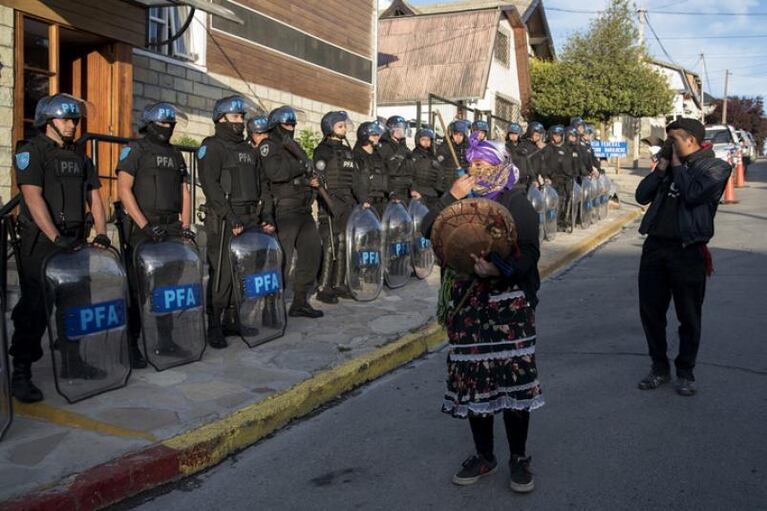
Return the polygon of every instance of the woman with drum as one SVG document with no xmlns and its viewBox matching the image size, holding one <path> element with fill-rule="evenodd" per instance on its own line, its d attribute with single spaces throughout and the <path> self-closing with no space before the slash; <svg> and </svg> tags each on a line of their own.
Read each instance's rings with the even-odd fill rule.
<svg viewBox="0 0 767 511">
<path fill-rule="evenodd" d="M 502 414 L 510 450 L 511 490 L 525 494 L 535 488 L 526 449 L 530 411 L 544 404 L 537 376 L 535 357 L 535 310 L 540 279 L 537 267 L 539 257 L 538 216 L 526 198 L 524 188 L 512 187 L 519 174 L 503 145 L 479 140 L 472 135 L 467 153 L 469 174 L 456 180 L 423 221 L 423 235 L 430 239 L 445 272 L 440 293 L 438 319 L 447 328 L 449 341 L 447 387 L 441 411 L 458 418 L 468 418 L 477 453 L 467 458 L 452 479 L 456 485 L 469 485 L 497 470 L 493 434 L 494 415 Z"/>
</svg>

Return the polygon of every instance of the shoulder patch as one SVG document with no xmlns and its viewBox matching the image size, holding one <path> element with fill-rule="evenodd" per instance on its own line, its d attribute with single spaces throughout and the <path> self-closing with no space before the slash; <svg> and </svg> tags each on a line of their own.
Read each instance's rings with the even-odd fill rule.
<svg viewBox="0 0 767 511">
<path fill-rule="evenodd" d="M 443 155 L 439 155 L 437 158 L 437 159 L 440 163 L 444 161 L 444 159 L 445 159 Z"/>
<path fill-rule="evenodd" d="M 25 151 L 26 152 L 20 152 L 15 155 L 16 163 L 16 167 L 21 171 L 25 170 L 29 166 L 30 160 L 30 153 Z"/>
<path fill-rule="evenodd" d="M 207 152 L 207 146 L 205 145 L 203 145 L 198 149 L 197 154 L 197 158 L 200 159 L 200 160 L 204 158 Z"/>
<path fill-rule="evenodd" d="M 319 171 L 324 171 L 326 167 L 326 162 L 323 160 L 318 160 L 315 164 L 315 168 Z"/>
<path fill-rule="evenodd" d="M 270 148 L 268 144 L 264 144 L 260 146 L 259 151 L 261 156 L 263 157 L 267 157 L 269 153 Z"/>
<path fill-rule="evenodd" d="M 131 151 L 131 147 L 126 146 L 121 149 L 119 155 L 119 160 L 121 161 L 126 159 L 130 153 Z"/>
</svg>

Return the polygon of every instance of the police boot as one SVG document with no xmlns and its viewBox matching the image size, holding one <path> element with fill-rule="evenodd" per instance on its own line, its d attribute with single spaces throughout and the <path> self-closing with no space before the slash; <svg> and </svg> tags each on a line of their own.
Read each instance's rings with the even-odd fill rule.
<svg viewBox="0 0 767 511">
<path fill-rule="evenodd" d="M 334 264 L 331 243 L 327 242 L 324 247 L 321 273 L 318 287 L 317 298 L 319 301 L 330 304 L 334 304 L 338 303 L 338 299 L 331 287 L 332 272 Z"/>
<path fill-rule="evenodd" d="M 214 308 L 208 316 L 208 327 L 207 332 L 208 344 L 215 349 L 221 349 L 226 348 L 228 344 L 224 335 L 221 324 L 221 310 Z"/>
<path fill-rule="evenodd" d="M 55 344 L 61 353 L 61 367 L 60 376 L 65 379 L 100 380 L 106 378 L 107 374 L 104 370 L 93 366 L 84 361 L 81 356 L 79 350 L 80 341 L 59 338 Z"/>
<path fill-rule="evenodd" d="M 41 391 L 31 380 L 31 363 L 20 361 L 14 358 L 13 363 L 13 371 L 11 381 L 11 393 L 13 397 L 22 402 L 27 403 L 33 403 L 43 400 L 43 395 Z"/>
<path fill-rule="evenodd" d="M 222 329 L 224 336 L 240 336 L 239 322 L 237 312 L 235 308 L 230 306 L 225 309 L 223 314 L 222 325 Z"/>
<path fill-rule="evenodd" d="M 147 367 L 147 361 L 138 347 L 139 337 L 138 335 L 129 334 L 129 356 L 131 368 L 136 369 L 142 369 Z"/>
<path fill-rule="evenodd" d="M 292 303 L 288 313 L 289 317 L 305 317 L 314 319 L 322 317 L 324 314 L 321 310 L 315 309 L 309 304 L 305 293 L 297 293 Z"/>
<path fill-rule="evenodd" d="M 276 300 L 272 297 L 266 298 L 264 309 L 262 315 L 262 321 L 264 326 L 270 328 L 279 328 L 282 324 L 278 315 L 277 310 L 277 305 Z"/>
<path fill-rule="evenodd" d="M 158 328 L 158 341 L 154 351 L 155 355 L 162 356 L 169 356 L 181 358 L 189 355 L 189 352 L 174 342 L 172 334 L 172 319 L 169 317 L 163 317 L 161 316 L 157 318 Z"/>
<path fill-rule="evenodd" d="M 338 256 L 335 265 L 336 269 L 334 277 L 333 290 L 337 297 L 344 299 L 354 299 L 346 283 L 346 251 L 345 240 L 342 236 L 338 241 L 337 248 L 337 252 Z"/>
</svg>

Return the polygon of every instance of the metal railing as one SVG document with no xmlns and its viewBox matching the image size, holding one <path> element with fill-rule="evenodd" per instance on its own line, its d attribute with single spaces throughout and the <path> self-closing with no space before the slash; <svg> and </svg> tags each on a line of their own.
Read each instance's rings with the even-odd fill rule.
<svg viewBox="0 0 767 511">
<path fill-rule="evenodd" d="M 431 126 L 435 126 L 435 119 L 436 115 L 434 107 L 439 104 L 448 104 L 456 107 L 459 117 L 465 119 L 469 112 L 473 113 L 473 120 L 487 120 L 489 128 L 489 137 L 492 138 L 494 121 L 501 122 L 503 127 L 512 121 L 493 114 L 491 110 L 484 110 L 472 108 L 467 106 L 461 101 L 455 101 L 430 93 L 428 96 L 428 121 Z M 417 102 L 417 122 L 420 126 L 421 110 L 421 103 Z"/>
</svg>

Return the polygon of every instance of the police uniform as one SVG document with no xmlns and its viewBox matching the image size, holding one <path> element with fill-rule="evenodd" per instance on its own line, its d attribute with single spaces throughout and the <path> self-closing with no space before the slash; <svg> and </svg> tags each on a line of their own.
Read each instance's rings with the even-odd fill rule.
<svg viewBox="0 0 767 511">
<path fill-rule="evenodd" d="M 359 177 L 360 203 L 368 202 L 376 211 L 380 218 L 383 214 L 390 197 L 390 188 L 388 182 L 388 177 L 384 163 L 376 147 L 372 153 L 367 153 L 358 142 L 353 151 L 353 155 L 358 166 L 359 170 Z"/>
<path fill-rule="evenodd" d="M 413 167 L 412 154 L 407 145 L 404 139 L 398 141 L 391 137 L 391 133 L 386 133 L 380 138 L 378 151 L 384 163 L 388 179 L 391 194 L 390 198 L 396 198 L 407 204 L 413 180 Z"/>
<path fill-rule="evenodd" d="M 208 309 L 214 328 L 220 319 L 220 312 L 229 309 L 226 327 L 231 327 L 231 321 L 236 319 L 236 306 L 228 248 L 234 225 L 241 225 L 246 229 L 258 228 L 262 222 L 272 224 L 271 209 L 271 198 L 262 185 L 262 179 L 257 166 L 257 154 L 253 147 L 225 123 L 216 123 L 216 135 L 204 139 L 197 153 L 200 181 L 206 197 L 206 215 L 204 223 L 207 237 L 207 254 L 210 271 L 207 289 Z M 221 179 L 227 174 L 231 181 L 231 190 L 224 190 Z M 221 235 L 225 253 L 219 258 Z M 219 290 L 215 290 L 216 278 L 220 278 Z M 222 219 L 226 219 L 225 229 L 221 233 Z M 217 267 L 220 258 L 221 268 Z"/>
<path fill-rule="evenodd" d="M 436 150 L 437 161 L 441 166 L 441 175 L 438 181 L 437 192 L 441 195 L 448 191 L 451 187 L 457 176 L 457 169 L 446 139 Z M 464 136 L 464 141 L 460 144 L 456 144 L 452 141 L 460 167 L 465 170 L 470 166 L 466 158 L 466 151 L 468 144 Z"/>
<path fill-rule="evenodd" d="M 319 268 L 322 250 L 320 237 L 311 210 L 315 197 L 315 191 L 310 186 L 310 177 L 307 173 L 308 158 L 299 144 L 280 131 L 281 127 L 275 126 L 269 133 L 269 137 L 258 146 L 264 177 L 267 182 L 274 200 L 275 225 L 284 256 L 284 272 L 286 276 L 293 257 L 294 250 L 297 250 L 297 259 L 293 278 L 294 300 L 291 306 L 291 311 L 308 304 L 308 296 L 314 284 Z M 292 149 L 292 154 L 287 148 L 288 143 Z"/>
<path fill-rule="evenodd" d="M 323 177 L 327 191 L 332 200 L 335 214 L 332 218 L 332 231 L 335 238 L 331 240 L 329 224 L 331 218 L 328 206 L 320 202 L 319 229 L 323 242 L 323 258 L 318 297 L 323 301 L 335 302 L 332 292 L 345 297 L 351 297 L 345 289 L 346 263 L 346 243 L 345 234 L 347 221 L 354 206 L 358 204 L 362 194 L 360 189 L 361 183 L 355 177 L 359 172 L 350 147 L 337 138 L 326 137 L 316 148 L 313 154 L 315 168 Z"/>
<path fill-rule="evenodd" d="M 441 167 L 435 155 L 433 148 L 426 149 L 418 145 L 413 152 L 414 178 L 414 182 L 413 186 L 414 190 L 421 194 L 424 205 L 429 209 L 433 209 L 439 197 L 438 188 L 441 176 Z"/>
<path fill-rule="evenodd" d="M 542 150 L 543 169 L 543 176 L 551 181 L 560 198 L 558 225 L 563 228 L 568 227 L 568 213 L 571 206 L 573 186 L 573 180 L 580 175 L 581 164 L 579 152 L 576 145 L 565 143 L 558 145 L 551 143 Z"/>
<path fill-rule="evenodd" d="M 69 236 L 84 240 L 86 235 L 86 205 L 90 191 L 100 188 L 99 178 L 92 162 L 88 157 L 71 149 L 61 147 L 45 135 L 39 134 L 19 149 L 15 156 L 14 162 L 17 186 L 31 185 L 42 188 L 43 197 L 54 223 L 62 236 Z M 42 358 L 41 338 L 47 327 L 47 313 L 43 298 L 45 285 L 41 279 L 44 261 L 57 250 L 56 246 L 38 227 L 34 221 L 28 205 L 22 196 L 19 219 L 21 240 L 18 256 L 21 296 L 12 313 L 14 332 L 9 353 L 16 363 L 30 364 Z M 77 357 L 75 339 L 57 340 L 56 345 L 62 350 L 65 361 L 71 356 Z M 65 332 L 63 315 L 56 314 L 57 332 Z M 85 302 L 90 297 L 82 297 Z M 68 352 L 68 347 L 76 352 Z"/>
<path fill-rule="evenodd" d="M 544 162 L 545 158 L 544 153 L 545 149 L 540 148 L 531 139 L 527 138 L 518 143 L 512 157 L 516 153 L 518 159 L 524 159 L 526 163 L 525 175 L 520 167 L 520 182 L 524 182 L 528 188 L 533 183 L 538 183 L 539 176 L 543 173 Z"/>
<path fill-rule="evenodd" d="M 132 191 L 140 210 L 150 224 L 162 228 L 171 236 L 181 235 L 182 185 L 190 180 L 186 165 L 180 151 L 168 143 L 162 143 L 146 137 L 131 143 L 122 149 L 116 172 L 125 172 L 134 178 Z M 136 270 L 131 263 L 129 270 L 131 297 L 129 315 L 129 326 L 132 337 L 137 340 L 141 330 L 139 286 Z M 140 243 L 150 239 L 150 235 L 140 228 L 132 219 L 128 218 L 126 222 L 126 233 L 128 240 L 126 259 L 132 262 L 135 250 Z M 155 348 L 161 351 L 175 348 L 171 338 L 172 324 L 172 314 L 156 316 L 159 343 L 165 343 Z M 177 269 L 166 272 L 165 276 L 170 282 L 180 278 L 184 268 L 180 265 Z"/>
</svg>

